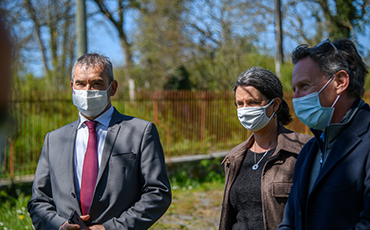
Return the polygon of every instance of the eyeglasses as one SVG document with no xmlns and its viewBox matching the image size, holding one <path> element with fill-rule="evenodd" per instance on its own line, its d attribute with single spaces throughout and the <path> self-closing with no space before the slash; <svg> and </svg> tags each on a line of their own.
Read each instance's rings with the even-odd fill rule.
<svg viewBox="0 0 370 230">
<path fill-rule="evenodd" d="M 316 46 L 314 47 L 319 47 L 324 44 L 327 43 L 329 43 L 336 51 L 341 57 L 346 64 L 348 70 L 349 69 L 349 65 L 345 58 L 343 56 L 339 51 L 336 46 L 332 43 L 330 39 L 329 38 L 321 42 Z"/>
</svg>

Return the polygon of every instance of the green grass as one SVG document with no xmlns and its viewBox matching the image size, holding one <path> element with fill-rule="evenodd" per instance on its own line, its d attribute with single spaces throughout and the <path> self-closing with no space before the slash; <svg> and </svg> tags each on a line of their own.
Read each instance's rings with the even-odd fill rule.
<svg viewBox="0 0 370 230">
<path fill-rule="evenodd" d="M 212 182 L 203 182 L 195 187 L 191 186 L 185 187 L 173 186 L 172 199 L 172 203 L 167 212 L 149 229 L 154 230 L 159 230 L 168 229 L 172 230 L 183 229 L 191 230 L 198 229 L 218 229 L 219 217 L 220 217 L 221 207 L 224 185 L 222 181 L 217 180 Z"/>
<path fill-rule="evenodd" d="M 15 230 L 22 229 L 34 229 L 32 225 L 31 219 L 26 209 L 27 203 L 31 196 L 29 195 L 27 196 L 23 195 L 19 197 L 18 198 L 14 205 L 12 202 L 5 202 L 1 204 L 0 209 L 0 229 L 7 230 L 11 230 L 11 229 Z"/>
<path fill-rule="evenodd" d="M 0 230 L 8 230 L 33 229 L 32 222 L 29 214 L 26 209 L 27 203 L 31 197 L 30 186 L 25 186 L 21 184 L 19 185 L 15 185 L 4 188 L 0 191 Z"/>
</svg>

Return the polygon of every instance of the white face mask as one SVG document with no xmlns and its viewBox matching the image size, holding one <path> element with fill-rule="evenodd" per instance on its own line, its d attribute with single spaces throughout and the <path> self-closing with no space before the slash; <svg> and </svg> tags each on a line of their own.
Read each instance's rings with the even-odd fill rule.
<svg viewBox="0 0 370 230">
<path fill-rule="evenodd" d="M 105 90 L 77 90 L 73 89 L 73 93 L 72 95 L 73 99 L 73 103 L 78 109 L 82 114 L 88 117 L 94 117 L 98 115 L 105 109 L 108 104 L 108 97 L 107 92 L 111 86 L 111 83 L 108 88 Z"/>
<path fill-rule="evenodd" d="M 266 114 L 266 109 L 273 103 L 274 99 L 268 104 L 268 105 L 260 107 L 246 107 L 238 108 L 237 111 L 238 117 L 241 123 L 247 130 L 252 131 L 256 131 L 260 130 L 266 126 L 274 115 L 276 113 L 274 112 L 269 119 Z"/>
</svg>

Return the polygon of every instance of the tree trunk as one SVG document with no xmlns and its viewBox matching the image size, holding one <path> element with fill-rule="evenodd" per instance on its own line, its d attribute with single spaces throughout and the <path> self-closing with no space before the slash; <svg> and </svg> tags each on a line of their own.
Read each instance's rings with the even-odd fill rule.
<svg viewBox="0 0 370 230">
<path fill-rule="evenodd" d="M 275 21 L 276 41 L 276 55 L 275 64 L 276 70 L 275 68 L 276 73 L 279 78 L 281 77 L 281 67 L 284 61 L 283 50 L 283 46 L 282 41 L 283 43 L 282 30 L 282 25 L 281 8 L 281 4 L 280 0 L 275 0 Z"/>
<path fill-rule="evenodd" d="M 41 26 L 39 21 L 37 17 L 36 16 L 35 11 L 32 5 L 31 0 L 25 0 L 24 3 L 25 7 L 27 11 L 30 16 L 31 20 L 33 21 L 36 33 L 37 40 L 39 44 L 41 53 L 42 55 L 42 59 L 45 73 L 47 74 L 50 70 L 47 63 L 46 51 L 45 46 L 42 40 L 41 35 Z"/>
</svg>

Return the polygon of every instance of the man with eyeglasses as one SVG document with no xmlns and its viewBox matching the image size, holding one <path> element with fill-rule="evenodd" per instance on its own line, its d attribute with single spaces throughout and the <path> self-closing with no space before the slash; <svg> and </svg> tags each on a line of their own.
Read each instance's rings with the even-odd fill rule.
<svg viewBox="0 0 370 230">
<path fill-rule="evenodd" d="M 365 78 L 368 72 L 368 68 L 359 54 L 354 43 L 347 39 L 338 40 L 333 43 L 328 39 L 314 47 L 310 48 L 306 45 L 300 45 L 293 51 L 292 60 L 295 65 L 292 76 L 292 84 L 294 92 L 293 107 L 298 118 L 310 128 L 315 138 L 311 139 L 302 149 L 296 162 L 293 183 L 285 211 L 283 220 L 278 229 L 280 230 L 293 229 L 311 230 L 370 229 L 370 107 L 363 99 Z"/>
</svg>

